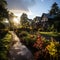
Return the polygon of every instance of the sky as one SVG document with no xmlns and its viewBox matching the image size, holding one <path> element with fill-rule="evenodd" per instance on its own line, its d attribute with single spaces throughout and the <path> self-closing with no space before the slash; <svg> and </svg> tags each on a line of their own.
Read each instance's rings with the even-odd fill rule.
<svg viewBox="0 0 60 60">
<path fill-rule="evenodd" d="M 7 6 L 9 10 L 15 14 L 15 15 L 20 16 L 21 16 L 22 13 L 26 13 L 28 16 L 28 18 L 32 19 L 36 16 L 41 16 L 43 12 L 44 13 L 48 13 L 51 8 L 52 4 L 55 2 L 57 2 L 58 6 L 60 6 L 60 0 L 6 0 L 8 4 L 8 6 Z"/>
</svg>

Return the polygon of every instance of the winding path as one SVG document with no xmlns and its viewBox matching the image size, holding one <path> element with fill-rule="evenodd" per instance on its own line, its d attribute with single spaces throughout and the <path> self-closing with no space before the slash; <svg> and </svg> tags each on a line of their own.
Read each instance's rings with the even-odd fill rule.
<svg viewBox="0 0 60 60">
<path fill-rule="evenodd" d="M 10 32 L 12 36 L 11 41 L 9 53 L 10 55 L 10 60 L 33 60 L 33 55 L 32 54 L 25 45 L 21 45 L 23 44 L 21 43 L 19 37 L 18 39 L 17 35 L 12 31 Z"/>
</svg>

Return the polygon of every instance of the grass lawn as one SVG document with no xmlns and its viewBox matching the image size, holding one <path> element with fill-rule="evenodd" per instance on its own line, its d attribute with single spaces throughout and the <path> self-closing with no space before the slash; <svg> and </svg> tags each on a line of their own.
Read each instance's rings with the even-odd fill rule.
<svg viewBox="0 0 60 60">
<path fill-rule="evenodd" d="M 54 37 L 60 36 L 60 33 L 54 32 L 39 32 L 40 34 L 45 35 L 46 35 Z"/>
</svg>

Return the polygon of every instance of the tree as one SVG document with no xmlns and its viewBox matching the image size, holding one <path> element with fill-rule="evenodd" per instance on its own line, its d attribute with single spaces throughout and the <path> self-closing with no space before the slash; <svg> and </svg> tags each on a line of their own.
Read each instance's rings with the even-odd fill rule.
<svg viewBox="0 0 60 60">
<path fill-rule="evenodd" d="M 0 23 L 0 29 L 4 29 L 5 27 L 5 26 L 1 21 Z"/>
<path fill-rule="evenodd" d="M 1 22 L 4 18 L 8 18 L 8 12 L 6 6 L 7 6 L 7 2 L 4 0 L 0 0 L 0 20 Z"/>
<path fill-rule="evenodd" d="M 50 15 L 57 15 L 55 14 L 59 13 L 59 8 L 57 3 L 55 1 L 52 5 L 50 12 L 49 10 Z"/>
<path fill-rule="evenodd" d="M 20 21 L 22 27 L 27 27 L 28 23 L 29 25 L 27 14 L 23 13 L 21 16 Z"/>
<path fill-rule="evenodd" d="M 37 16 L 31 21 L 31 25 L 32 29 L 37 30 L 40 28 L 41 24 L 41 17 Z"/>
<path fill-rule="evenodd" d="M 54 24 L 54 27 L 56 31 L 60 31 L 59 25 L 60 23 L 60 9 L 57 3 L 55 3 L 57 2 L 53 3 L 50 11 L 49 12 L 50 15 L 54 15 L 55 17 L 53 19 L 54 21 L 52 25 Z"/>
<path fill-rule="evenodd" d="M 58 32 L 60 32 L 60 11 L 55 18 L 56 21 L 54 23 L 55 27 Z"/>
</svg>

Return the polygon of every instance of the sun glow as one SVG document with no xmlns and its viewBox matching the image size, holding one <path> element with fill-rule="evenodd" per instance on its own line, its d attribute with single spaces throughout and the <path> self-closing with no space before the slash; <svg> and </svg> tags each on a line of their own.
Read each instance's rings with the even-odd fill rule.
<svg viewBox="0 0 60 60">
<path fill-rule="evenodd" d="M 19 19 L 21 15 L 22 14 L 17 13 L 14 13 L 14 15 L 18 17 Z"/>
<path fill-rule="evenodd" d="M 15 18 L 13 19 L 15 23 L 19 23 L 19 19 L 17 18 Z"/>
</svg>

